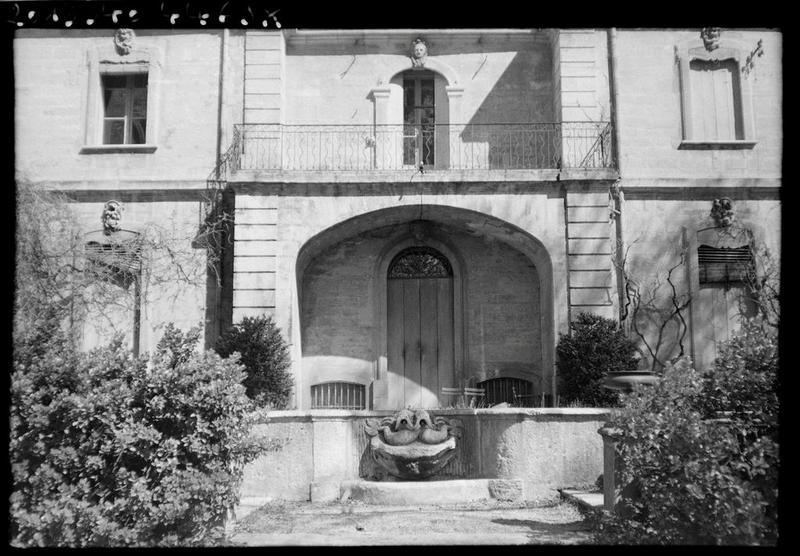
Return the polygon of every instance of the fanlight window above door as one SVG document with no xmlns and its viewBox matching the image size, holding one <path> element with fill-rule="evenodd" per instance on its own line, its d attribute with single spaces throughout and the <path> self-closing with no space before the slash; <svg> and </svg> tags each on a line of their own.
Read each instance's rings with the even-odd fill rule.
<svg viewBox="0 0 800 556">
<path fill-rule="evenodd" d="M 452 269 L 448 260 L 440 253 L 433 248 L 425 247 L 411 247 L 400 252 L 391 262 L 388 273 L 388 278 L 444 278 L 452 276 Z"/>
</svg>

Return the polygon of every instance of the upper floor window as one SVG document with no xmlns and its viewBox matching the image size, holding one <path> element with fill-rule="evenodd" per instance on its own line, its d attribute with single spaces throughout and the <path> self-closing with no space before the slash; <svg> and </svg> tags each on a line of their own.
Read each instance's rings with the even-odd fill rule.
<svg viewBox="0 0 800 556">
<path fill-rule="evenodd" d="M 403 92 L 404 140 L 403 165 L 418 165 L 433 166 L 435 162 L 435 104 L 434 77 L 431 72 L 407 72 L 403 79 Z"/>
<path fill-rule="evenodd" d="M 163 63 L 163 50 L 155 46 L 143 46 L 131 38 L 133 31 L 121 35 L 118 30 L 114 37 L 98 43 L 94 48 L 87 50 L 88 87 L 85 101 L 86 111 L 84 143 L 80 152 L 86 154 L 125 153 L 151 153 L 157 150 L 159 93 Z"/>
<path fill-rule="evenodd" d="M 690 73 L 692 101 L 691 123 L 694 138 L 717 141 L 744 140 L 744 134 L 742 118 L 741 91 L 738 66 L 734 60 L 695 60 L 690 61 Z"/>
<path fill-rule="evenodd" d="M 101 76 L 103 95 L 103 144 L 144 144 L 146 140 L 147 110 L 147 73 L 137 73 L 135 74 L 105 74 Z"/>
<path fill-rule="evenodd" d="M 749 80 L 742 73 L 742 49 L 734 41 L 722 40 L 718 48 L 708 51 L 699 38 L 676 47 L 680 75 L 682 120 L 682 139 L 679 149 L 752 148 L 755 144 L 753 115 Z"/>
</svg>

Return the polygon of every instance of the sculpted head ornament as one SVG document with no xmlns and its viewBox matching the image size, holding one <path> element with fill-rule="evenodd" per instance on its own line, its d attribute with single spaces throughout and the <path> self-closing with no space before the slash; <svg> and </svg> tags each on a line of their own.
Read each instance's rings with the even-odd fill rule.
<svg viewBox="0 0 800 556">
<path fill-rule="evenodd" d="M 428 52 L 428 46 L 426 41 L 420 37 L 417 37 L 412 44 L 412 65 L 415 67 L 420 67 L 424 66 Z"/>
<path fill-rule="evenodd" d="M 726 197 L 727 198 L 714 199 L 712 206 L 711 215 L 717 224 L 718 226 L 727 227 L 731 226 L 735 219 L 732 200 Z"/>
<path fill-rule="evenodd" d="M 120 202 L 112 200 L 105 203 L 102 214 L 101 219 L 103 226 L 103 230 L 106 235 L 119 231 L 121 227 L 121 217 L 123 208 Z"/>
<path fill-rule="evenodd" d="M 721 32 L 719 27 L 709 27 L 705 28 L 702 28 L 700 35 L 705 47 L 707 51 L 711 52 L 719 47 L 720 36 Z"/>
<path fill-rule="evenodd" d="M 133 47 L 133 42 L 135 38 L 135 34 L 132 29 L 124 28 L 116 29 L 114 36 L 114 44 L 118 54 L 122 55 L 126 55 L 130 53 Z"/>
</svg>

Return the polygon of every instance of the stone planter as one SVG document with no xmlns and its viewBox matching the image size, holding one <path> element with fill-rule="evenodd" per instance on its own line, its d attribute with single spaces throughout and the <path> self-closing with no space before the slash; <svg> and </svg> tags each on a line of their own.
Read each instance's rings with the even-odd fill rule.
<svg viewBox="0 0 800 556">
<path fill-rule="evenodd" d="M 636 385 L 653 385 L 661 379 L 656 375 L 648 371 L 622 371 L 620 372 L 613 372 L 609 373 L 602 386 L 607 389 L 620 391 L 628 393 L 632 391 Z"/>
<path fill-rule="evenodd" d="M 606 511 L 613 512 L 618 501 L 617 488 L 622 464 L 621 460 L 618 456 L 616 448 L 618 440 L 621 438 L 621 429 L 604 426 L 597 431 L 603 437 L 603 484 L 604 508 Z"/>
</svg>

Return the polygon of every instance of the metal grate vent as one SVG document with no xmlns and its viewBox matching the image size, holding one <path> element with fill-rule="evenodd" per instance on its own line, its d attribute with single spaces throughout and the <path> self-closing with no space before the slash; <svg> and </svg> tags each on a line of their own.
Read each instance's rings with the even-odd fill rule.
<svg viewBox="0 0 800 556">
<path fill-rule="evenodd" d="M 118 272 L 124 272 L 135 273 L 141 268 L 141 249 L 139 245 L 135 243 L 108 243 L 104 244 L 94 241 L 88 241 L 85 246 L 85 254 L 88 260 L 96 264 L 111 268 Z"/>
<path fill-rule="evenodd" d="M 752 271 L 753 265 L 753 257 L 749 246 L 744 246 L 732 248 L 718 247 L 713 247 L 706 245 L 699 245 L 698 250 L 699 280 L 700 284 L 709 283 L 729 283 L 746 281 L 748 273 Z"/>
<path fill-rule="evenodd" d="M 361 384 L 346 382 L 328 382 L 311 386 L 311 409 L 366 409 L 365 387 Z"/>
<path fill-rule="evenodd" d="M 485 396 L 486 404 L 489 406 L 505 402 L 518 407 L 533 407 L 533 387 L 531 382 L 523 379 L 502 377 L 487 380 L 479 383 L 477 387 L 485 389 Z"/>
</svg>

